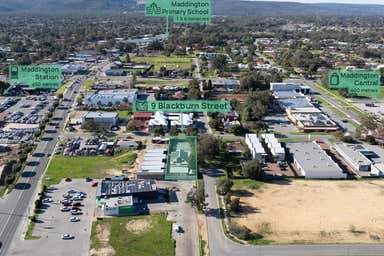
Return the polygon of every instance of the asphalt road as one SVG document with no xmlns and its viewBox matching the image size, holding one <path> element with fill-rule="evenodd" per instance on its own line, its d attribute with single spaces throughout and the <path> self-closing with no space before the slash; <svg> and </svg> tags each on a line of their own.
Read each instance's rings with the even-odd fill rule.
<svg viewBox="0 0 384 256">
<path fill-rule="evenodd" d="M 53 151 L 58 139 L 58 130 L 54 127 L 47 125 L 46 130 L 56 130 L 56 133 L 44 133 L 31 157 L 30 155 L 27 160 L 28 165 L 24 168 L 22 176 L 19 179 L 12 192 L 4 197 L 0 199 L 0 241 L 1 245 L 0 252 L 0 256 L 10 255 L 7 253 L 10 245 L 15 235 L 17 229 L 21 222 L 25 221 L 28 218 L 29 208 L 35 195 L 38 183 L 48 163 L 49 158 L 47 154 L 51 154 Z M 60 118 L 60 127 L 63 126 L 67 116 L 67 110 L 58 108 L 54 113 L 53 118 Z M 75 99 L 74 95 L 82 83 L 80 83 L 71 89 L 66 91 L 64 98 Z M 71 106 L 72 100 L 67 102 L 63 102 L 60 106 Z"/>
<path fill-rule="evenodd" d="M 348 256 L 357 255 L 361 256 L 384 255 L 384 244 L 380 245 L 296 245 L 271 245 L 265 246 L 243 245 L 234 242 L 226 237 L 223 232 L 222 223 L 219 212 L 215 188 L 216 177 L 221 174 L 216 170 L 206 170 L 204 176 L 205 189 L 208 196 L 205 200 L 208 204 L 206 211 L 207 218 L 208 234 L 210 253 L 211 256 L 263 256 Z"/>
</svg>

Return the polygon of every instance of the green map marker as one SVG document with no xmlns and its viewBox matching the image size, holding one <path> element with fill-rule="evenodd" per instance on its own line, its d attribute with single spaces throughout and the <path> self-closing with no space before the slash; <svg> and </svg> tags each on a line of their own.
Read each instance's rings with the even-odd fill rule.
<svg viewBox="0 0 384 256">
<path fill-rule="evenodd" d="M 36 66 L 30 65 L 26 66 L 22 65 L 17 66 L 11 65 L 9 68 L 9 83 L 13 85 L 18 84 L 26 84 L 29 88 L 36 89 L 58 89 L 61 85 L 62 79 L 62 75 L 61 66 L 56 66 L 42 65 Z"/>
<path fill-rule="evenodd" d="M 226 100 L 178 100 L 174 101 L 170 100 L 156 101 L 138 101 L 133 102 L 132 108 L 134 112 L 172 112 L 177 113 L 208 112 L 230 112 L 231 108 L 230 101 Z"/>
<path fill-rule="evenodd" d="M 177 23 L 211 23 L 211 0 L 145 0 L 145 16 L 162 17 L 166 17 L 166 29 L 168 34 L 168 22 L 169 17 L 173 17 L 173 21 Z"/>
<path fill-rule="evenodd" d="M 372 71 L 366 70 L 368 71 L 330 71 L 328 74 L 328 84 L 329 88 L 334 89 L 338 89 L 343 88 L 347 89 L 350 94 L 361 96 L 376 96 L 381 93 L 381 75 L 380 71 Z"/>
</svg>

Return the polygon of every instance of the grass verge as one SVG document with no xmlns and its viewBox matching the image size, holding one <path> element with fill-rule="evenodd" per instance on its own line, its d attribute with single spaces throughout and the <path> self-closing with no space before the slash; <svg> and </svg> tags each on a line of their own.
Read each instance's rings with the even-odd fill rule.
<svg viewBox="0 0 384 256">
<path fill-rule="evenodd" d="M 24 238 L 26 240 L 35 240 L 40 239 L 40 236 L 33 236 L 33 231 L 35 226 L 35 222 L 31 220 L 29 220 L 29 224 L 26 232 Z M 38 217 L 38 214 L 34 214 L 34 216 L 37 220 Z"/>
</svg>

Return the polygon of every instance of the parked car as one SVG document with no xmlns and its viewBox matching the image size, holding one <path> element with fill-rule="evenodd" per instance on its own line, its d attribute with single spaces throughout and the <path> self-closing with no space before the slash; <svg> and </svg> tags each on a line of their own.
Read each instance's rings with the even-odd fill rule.
<svg viewBox="0 0 384 256">
<path fill-rule="evenodd" d="M 98 186 L 98 182 L 94 182 L 90 185 L 93 187 L 97 187 Z"/>
<path fill-rule="evenodd" d="M 70 222 L 79 222 L 80 220 L 80 218 L 76 217 L 71 217 L 70 220 Z"/>
<path fill-rule="evenodd" d="M 183 233 L 184 232 L 181 226 L 177 225 L 174 225 L 174 231 L 178 233 Z"/>
<path fill-rule="evenodd" d="M 50 203 L 54 201 L 50 198 L 44 198 L 43 201 L 43 203 Z"/>
<path fill-rule="evenodd" d="M 63 212 L 69 212 L 71 209 L 68 207 L 62 207 L 61 210 Z"/>
<path fill-rule="evenodd" d="M 66 233 L 67 234 L 63 234 L 62 237 L 63 240 L 69 240 L 74 239 L 74 236 Z"/>
<path fill-rule="evenodd" d="M 71 182 L 73 180 L 70 178 L 66 178 L 65 181 L 67 182 Z"/>
<path fill-rule="evenodd" d="M 80 203 L 82 202 L 77 202 L 73 203 L 74 208 L 75 207 L 79 207 L 84 206 Z"/>
<path fill-rule="evenodd" d="M 71 214 L 74 215 L 82 215 L 83 214 L 81 210 L 71 210 Z"/>
<path fill-rule="evenodd" d="M 81 201 L 84 199 L 82 197 L 78 196 L 74 196 L 73 199 L 73 201 Z"/>
</svg>

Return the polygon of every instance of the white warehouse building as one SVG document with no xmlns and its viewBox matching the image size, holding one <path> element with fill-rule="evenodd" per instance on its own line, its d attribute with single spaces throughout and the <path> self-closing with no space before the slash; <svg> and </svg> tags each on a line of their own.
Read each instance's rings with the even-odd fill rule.
<svg viewBox="0 0 384 256">
<path fill-rule="evenodd" d="M 119 104 L 127 103 L 131 103 L 137 99 L 138 90 L 136 89 L 116 89 L 114 90 L 103 90 L 88 94 L 84 97 L 84 104 L 87 105 L 97 105 L 97 104 L 101 105 L 106 106 L 110 104 L 114 104 L 121 103 Z"/>
<path fill-rule="evenodd" d="M 254 159 L 258 161 L 263 162 L 265 161 L 266 153 L 256 134 L 246 134 L 245 137 L 245 141 L 248 147 L 249 148 Z"/>
<path fill-rule="evenodd" d="M 305 178 L 312 179 L 343 179 L 347 177 L 347 175 L 326 153 L 326 152 L 322 150 L 318 144 L 314 142 L 300 142 L 298 143 L 288 143 L 287 146 L 290 152 L 293 156 L 295 166 L 299 169 Z"/>
<path fill-rule="evenodd" d="M 359 171 L 366 171 L 366 172 L 370 171 L 370 167 L 372 162 L 360 152 L 361 148 L 361 145 L 357 145 L 342 143 L 335 143 L 334 146 L 333 146 L 337 153 L 341 155 L 345 160 L 354 170 Z"/>
<path fill-rule="evenodd" d="M 261 134 L 261 137 L 270 150 L 272 155 L 275 160 L 280 161 L 284 161 L 285 159 L 285 151 L 281 144 L 277 139 L 274 134 Z"/>
</svg>

